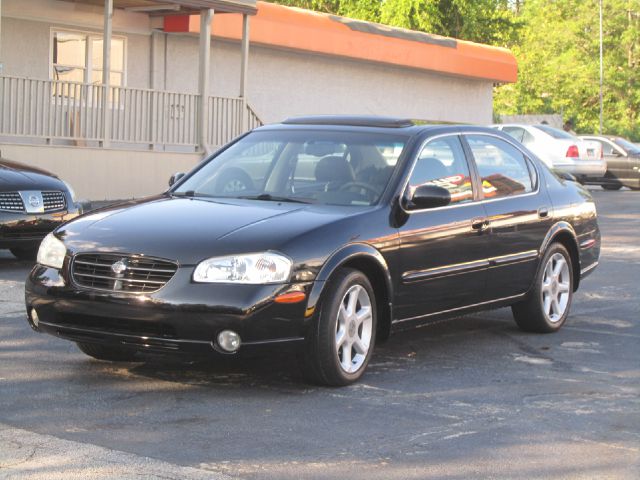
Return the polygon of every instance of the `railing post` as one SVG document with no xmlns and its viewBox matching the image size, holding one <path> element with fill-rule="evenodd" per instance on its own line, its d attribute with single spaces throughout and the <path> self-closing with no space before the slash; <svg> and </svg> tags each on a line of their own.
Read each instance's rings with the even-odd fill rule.
<svg viewBox="0 0 640 480">
<path fill-rule="evenodd" d="M 211 21 L 214 13 L 212 9 L 203 9 L 200 13 L 200 37 L 199 60 L 199 93 L 200 97 L 198 126 L 199 130 L 199 142 L 200 146 L 204 152 L 208 152 L 208 107 L 210 64 L 211 34 Z"/>
<path fill-rule="evenodd" d="M 3 69 L 2 50 L 2 44 L 1 40 L 2 36 L 1 28 L 2 20 L 2 0 L 0 0 L 0 75 L 4 74 L 3 73 Z"/>
<path fill-rule="evenodd" d="M 110 143 L 111 114 L 109 101 L 110 87 L 110 71 L 111 49 L 112 28 L 113 6 L 113 0 L 105 0 L 104 13 L 103 48 L 103 75 L 102 79 L 103 89 L 103 139 L 102 143 L 103 147 L 108 147 Z"/>
<path fill-rule="evenodd" d="M 241 61 L 240 84 L 240 96 L 242 100 L 240 120 L 241 124 L 239 133 L 243 133 L 247 127 L 247 103 L 246 98 L 247 80 L 248 66 L 250 26 L 249 21 L 250 18 L 248 14 L 243 14 L 243 25 L 241 49 Z"/>
</svg>

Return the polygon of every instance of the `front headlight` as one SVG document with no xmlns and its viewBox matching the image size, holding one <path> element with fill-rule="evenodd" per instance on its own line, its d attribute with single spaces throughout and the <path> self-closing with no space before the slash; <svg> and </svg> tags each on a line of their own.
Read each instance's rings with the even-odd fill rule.
<svg viewBox="0 0 640 480">
<path fill-rule="evenodd" d="M 201 262 L 196 268 L 193 275 L 194 282 L 207 283 L 231 283 L 254 284 L 283 283 L 289 281 L 292 265 L 292 261 L 286 256 L 273 252 L 261 253 L 210 258 Z"/>
<path fill-rule="evenodd" d="M 49 233 L 42 241 L 39 248 L 37 256 L 37 263 L 54 268 L 61 269 L 63 265 L 64 258 L 66 253 L 66 248 L 62 241 L 59 240 L 53 233 Z"/>
<path fill-rule="evenodd" d="M 63 181 L 71 196 L 73 202 L 75 203 L 76 201 L 76 197 L 74 189 L 72 188 L 70 184 L 65 181 Z"/>
</svg>

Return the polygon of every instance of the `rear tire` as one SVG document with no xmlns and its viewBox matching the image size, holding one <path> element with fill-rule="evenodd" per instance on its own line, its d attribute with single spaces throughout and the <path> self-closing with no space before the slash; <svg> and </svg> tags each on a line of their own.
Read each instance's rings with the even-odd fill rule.
<svg viewBox="0 0 640 480">
<path fill-rule="evenodd" d="M 603 184 L 601 185 L 603 189 L 611 191 L 619 190 L 621 189 L 623 185 L 621 184 Z"/>
<path fill-rule="evenodd" d="M 85 343 L 77 342 L 77 345 L 80 350 L 87 355 L 99 360 L 108 361 L 123 362 L 134 361 L 136 354 L 135 350 L 128 349 L 123 347 L 99 345 L 100 344 Z"/>
<path fill-rule="evenodd" d="M 574 280 L 571 256 L 564 246 L 559 243 L 552 243 L 545 253 L 535 280 L 534 288 L 524 300 L 512 305 L 512 311 L 517 324 L 523 331 L 541 333 L 550 333 L 559 330 L 565 322 L 568 316 L 573 295 Z"/>
<path fill-rule="evenodd" d="M 342 268 L 332 276 L 323 297 L 321 307 L 310 333 L 304 359 L 304 369 L 307 378 L 314 383 L 332 386 L 344 386 L 355 382 L 361 378 L 368 364 L 374 347 L 377 323 L 377 315 L 374 291 L 367 277 L 359 270 Z"/>
<path fill-rule="evenodd" d="M 10 249 L 11 253 L 20 260 L 31 261 L 36 260 L 39 246 L 33 247 L 15 247 Z"/>
</svg>

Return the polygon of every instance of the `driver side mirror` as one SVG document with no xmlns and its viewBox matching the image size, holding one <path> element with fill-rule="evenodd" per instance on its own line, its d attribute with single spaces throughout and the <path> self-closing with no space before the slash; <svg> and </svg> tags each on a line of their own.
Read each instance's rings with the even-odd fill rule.
<svg viewBox="0 0 640 480">
<path fill-rule="evenodd" d="M 173 185 L 186 175 L 182 172 L 178 172 L 180 173 L 176 173 L 171 176 L 168 183 L 169 187 L 173 186 Z"/>
<path fill-rule="evenodd" d="M 406 206 L 408 210 L 424 209 L 435 208 L 449 205 L 451 202 L 451 195 L 448 189 L 434 185 L 426 184 L 418 186 L 414 191 Z"/>
</svg>

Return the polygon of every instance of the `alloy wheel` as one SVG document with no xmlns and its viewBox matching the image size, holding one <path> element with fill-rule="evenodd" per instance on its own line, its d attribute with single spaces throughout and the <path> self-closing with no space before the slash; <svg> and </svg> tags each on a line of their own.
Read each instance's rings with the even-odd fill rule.
<svg viewBox="0 0 640 480">
<path fill-rule="evenodd" d="M 364 364 L 371 344 L 373 322 L 371 300 L 366 290 L 363 286 L 356 284 L 349 289 L 342 299 L 337 317 L 335 340 L 336 351 L 340 366 L 345 373 L 354 373 Z"/>
<path fill-rule="evenodd" d="M 571 281 L 569 266 L 564 256 L 560 253 L 554 253 L 548 260 L 543 274 L 541 291 L 542 293 L 543 311 L 549 321 L 553 323 L 559 322 L 563 317 L 567 309 L 570 297 Z"/>
</svg>

